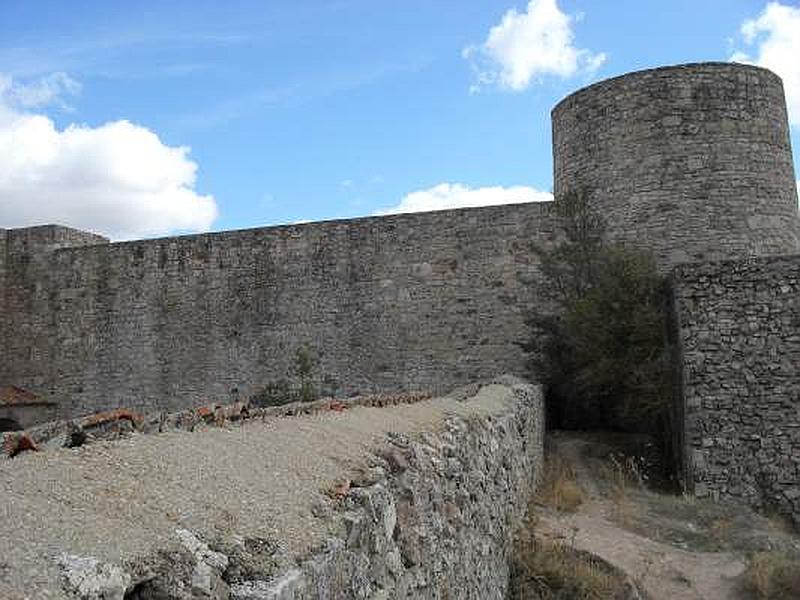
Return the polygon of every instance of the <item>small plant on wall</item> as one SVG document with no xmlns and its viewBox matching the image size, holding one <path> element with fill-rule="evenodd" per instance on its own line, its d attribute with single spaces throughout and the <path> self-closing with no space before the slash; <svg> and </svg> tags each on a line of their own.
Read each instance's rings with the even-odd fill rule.
<svg viewBox="0 0 800 600">
<path fill-rule="evenodd" d="M 296 347 L 294 352 L 292 362 L 285 376 L 269 382 L 262 387 L 250 400 L 252 405 L 261 407 L 274 406 L 300 401 L 309 402 L 324 396 L 335 396 L 338 385 L 336 379 L 328 374 L 318 378 L 318 369 L 319 359 L 313 350 L 306 345 Z M 323 386 L 318 386 L 317 381 L 321 379 Z"/>
<path fill-rule="evenodd" d="M 316 387 L 313 380 L 314 370 L 317 361 L 308 347 L 304 346 L 297 349 L 295 353 L 293 366 L 294 372 L 298 381 L 297 388 L 297 399 L 306 402 L 316 399 L 317 395 Z"/>
</svg>

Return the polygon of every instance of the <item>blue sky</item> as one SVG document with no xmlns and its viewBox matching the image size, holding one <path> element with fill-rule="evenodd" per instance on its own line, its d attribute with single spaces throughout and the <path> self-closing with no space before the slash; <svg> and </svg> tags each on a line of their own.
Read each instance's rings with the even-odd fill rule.
<svg viewBox="0 0 800 600">
<path fill-rule="evenodd" d="M 117 239 L 375 214 L 383 212 L 546 198 L 552 186 L 549 111 L 561 97 L 594 81 L 633 70 L 683 62 L 736 59 L 770 66 L 785 78 L 793 121 L 793 146 L 800 146 L 800 7 L 798 3 L 733 0 L 674 0 L 670 2 L 549 0 L 513 3 L 496 0 L 408 0 L 402 3 L 374 0 L 207 2 L 202 0 L 159 2 L 0 0 L 0 153 L 8 158 L 0 163 L 0 228 L 55 221 L 103 232 Z"/>
</svg>

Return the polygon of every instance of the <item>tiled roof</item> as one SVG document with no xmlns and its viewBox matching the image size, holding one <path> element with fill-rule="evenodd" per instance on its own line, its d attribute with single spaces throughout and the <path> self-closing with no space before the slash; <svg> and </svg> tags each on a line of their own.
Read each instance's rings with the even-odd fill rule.
<svg viewBox="0 0 800 600">
<path fill-rule="evenodd" d="M 0 407 L 5 406 L 33 405 L 50 404 L 54 403 L 43 399 L 28 391 L 13 385 L 0 387 Z"/>
</svg>

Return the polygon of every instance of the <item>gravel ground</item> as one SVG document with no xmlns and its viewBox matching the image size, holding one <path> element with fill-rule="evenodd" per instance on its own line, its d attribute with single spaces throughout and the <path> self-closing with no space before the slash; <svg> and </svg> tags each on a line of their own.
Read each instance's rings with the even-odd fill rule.
<svg viewBox="0 0 800 600">
<path fill-rule="evenodd" d="M 78 448 L 25 454 L 0 464 L 0 598 L 65 599 L 57 559 L 63 554 L 91 556 L 108 563 L 125 564 L 158 552 L 180 548 L 175 530 L 185 527 L 209 542 L 229 538 L 233 535 L 280 540 L 290 556 L 302 553 L 322 543 L 329 533 L 310 511 L 322 492 L 347 475 L 391 432 L 410 433 L 434 429 L 447 414 L 488 414 L 502 410 L 513 397 L 509 388 L 491 384 L 466 402 L 443 398 L 383 408 L 356 407 L 346 411 L 250 422 L 229 428 L 150 435 L 136 434 L 115 442 L 100 442 Z"/>
</svg>

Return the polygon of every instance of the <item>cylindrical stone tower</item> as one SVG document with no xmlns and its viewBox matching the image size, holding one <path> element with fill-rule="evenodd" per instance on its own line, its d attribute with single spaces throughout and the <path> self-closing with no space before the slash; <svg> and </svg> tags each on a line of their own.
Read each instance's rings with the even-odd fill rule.
<svg viewBox="0 0 800 600">
<path fill-rule="evenodd" d="M 571 189 L 585 189 L 599 211 L 606 217 L 611 239 L 653 250 L 662 269 L 684 262 L 798 253 L 797 195 L 783 86 L 779 77 L 766 69 L 731 63 L 700 63 L 645 70 L 600 82 L 568 96 L 552 110 L 555 196 Z"/>
</svg>

